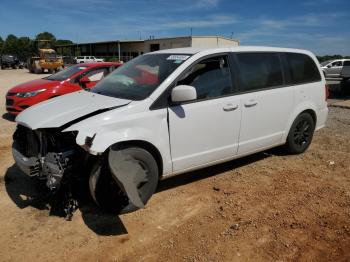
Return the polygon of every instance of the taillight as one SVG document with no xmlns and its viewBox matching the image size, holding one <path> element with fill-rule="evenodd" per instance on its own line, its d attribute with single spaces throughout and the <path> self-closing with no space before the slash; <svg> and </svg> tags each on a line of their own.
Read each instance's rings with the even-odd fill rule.
<svg viewBox="0 0 350 262">
<path fill-rule="evenodd" d="M 327 100 L 328 99 L 330 94 L 329 93 L 329 88 L 328 84 L 325 84 L 325 100 Z"/>
</svg>

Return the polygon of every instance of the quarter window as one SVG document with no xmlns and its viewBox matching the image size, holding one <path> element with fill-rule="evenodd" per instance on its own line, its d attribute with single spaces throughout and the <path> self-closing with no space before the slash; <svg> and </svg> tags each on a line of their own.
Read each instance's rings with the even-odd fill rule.
<svg viewBox="0 0 350 262">
<path fill-rule="evenodd" d="M 238 64 L 240 73 L 242 86 L 241 87 L 242 91 L 251 91 L 258 90 L 271 87 L 282 86 L 283 84 L 283 77 L 279 55 L 274 53 L 242 53 L 237 55 Z"/>
<path fill-rule="evenodd" d="M 91 80 L 89 81 L 99 81 L 110 73 L 109 68 L 105 67 L 101 67 L 103 68 L 95 68 L 88 71 L 78 76 L 74 79 L 71 80 L 71 83 L 79 83 L 80 79 L 83 77 L 87 77 Z"/>
<path fill-rule="evenodd" d="M 101 79 L 109 74 L 109 68 L 99 68 L 95 70 L 90 71 L 84 76 L 87 77 L 93 82 L 96 81 L 100 81 Z"/>
<path fill-rule="evenodd" d="M 197 99 L 199 100 L 218 97 L 227 95 L 232 93 L 232 87 L 231 74 L 229 68 L 228 62 L 228 58 L 225 54 L 225 56 L 221 56 L 213 57 L 203 60 L 191 67 L 190 69 L 180 81 L 178 81 L 177 85 L 189 85 L 195 87 L 197 92 Z"/>
<path fill-rule="evenodd" d="M 308 56 L 304 54 L 292 53 L 287 53 L 286 56 L 289 67 L 289 70 L 291 78 L 291 84 L 298 84 L 311 82 L 320 81 L 321 77 L 318 69 L 313 60 Z"/>
</svg>

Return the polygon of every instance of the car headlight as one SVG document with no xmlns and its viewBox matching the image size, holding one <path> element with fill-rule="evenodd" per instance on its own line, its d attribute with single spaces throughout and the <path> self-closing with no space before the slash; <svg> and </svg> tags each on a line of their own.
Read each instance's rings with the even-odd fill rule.
<svg viewBox="0 0 350 262">
<path fill-rule="evenodd" d="M 45 91 L 47 90 L 45 89 L 40 89 L 42 90 L 37 90 L 30 92 L 20 92 L 15 95 L 15 96 L 23 98 L 32 97 L 36 95 Z"/>
</svg>

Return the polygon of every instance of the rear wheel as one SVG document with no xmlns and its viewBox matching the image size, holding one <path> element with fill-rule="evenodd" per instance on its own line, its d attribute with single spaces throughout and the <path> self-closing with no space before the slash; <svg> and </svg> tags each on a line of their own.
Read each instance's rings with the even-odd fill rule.
<svg viewBox="0 0 350 262">
<path fill-rule="evenodd" d="M 89 181 L 90 192 L 96 204 L 106 211 L 113 213 L 125 213 L 134 211 L 138 209 L 135 205 L 132 204 L 125 192 L 121 187 L 120 182 L 112 172 L 111 164 L 117 166 L 121 163 L 108 163 L 108 158 L 106 157 L 96 163 L 92 169 Z M 152 155 L 147 151 L 138 147 L 130 147 L 115 151 L 111 150 L 112 153 L 117 152 L 132 158 L 134 164 L 139 165 L 144 172 L 144 176 L 136 177 L 133 179 L 135 184 L 137 187 L 138 194 L 142 202 L 146 204 L 155 191 L 157 187 L 159 176 L 158 167 L 156 162 Z M 122 175 L 133 175 L 128 173 Z"/>
<path fill-rule="evenodd" d="M 294 154 L 299 154 L 304 152 L 308 148 L 311 143 L 313 136 L 315 128 L 315 124 L 313 119 L 311 115 L 308 113 L 302 113 L 295 119 L 292 125 L 287 138 L 286 148 L 289 153 Z"/>
</svg>

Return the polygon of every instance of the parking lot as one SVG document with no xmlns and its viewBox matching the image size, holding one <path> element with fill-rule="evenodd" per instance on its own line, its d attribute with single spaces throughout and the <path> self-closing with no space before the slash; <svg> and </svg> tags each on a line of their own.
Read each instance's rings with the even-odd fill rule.
<svg viewBox="0 0 350 262">
<path fill-rule="evenodd" d="M 157 191 L 145 208 L 133 213 L 116 217 L 101 213 L 90 202 L 82 203 L 70 223 L 50 212 L 47 203 L 43 201 L 37 183 L 24 175 L 14 164 L 11 153 L 12 134 L 15 128 L 13 120 L 5 111 L 5 95 L 8 89 L 15 85 L 44 75 L 29 74 L 27 70 L 0 70 L 0 178 L 0 261 L 57 261 L 62 259 L 72 261 L 254 261 L 350 261 L 350 109 L 331 107 L 326 128 L 317 132 L 309 150 L 304 154 L 291 156 L 278 149 L 271 150 L 223 164 L 170 178 L 161 182 Z M 342 99 L 337 96 L 334 102 Z"/>
</svg>

